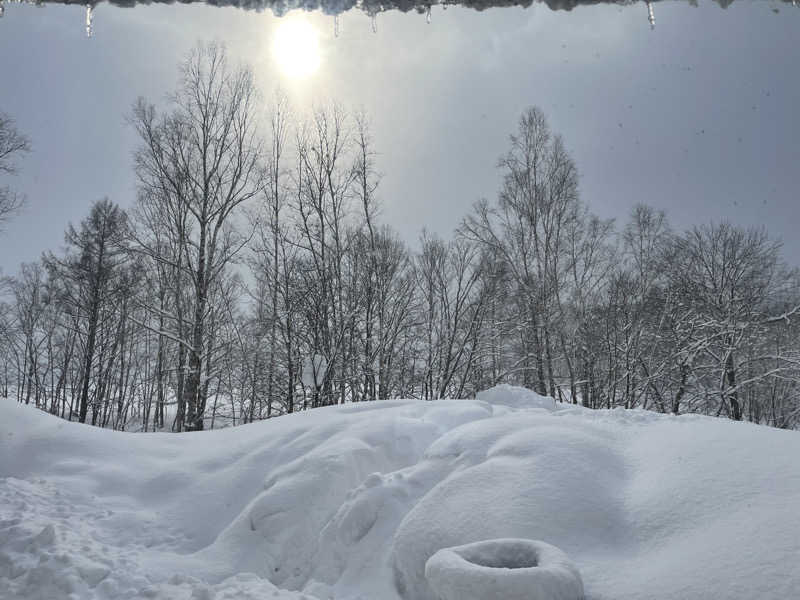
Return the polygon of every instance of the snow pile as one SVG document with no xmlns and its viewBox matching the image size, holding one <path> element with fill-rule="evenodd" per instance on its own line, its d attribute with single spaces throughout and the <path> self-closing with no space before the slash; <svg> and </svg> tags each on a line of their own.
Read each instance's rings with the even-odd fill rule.
<svg viewBox="0 0 800 600">
<path fill-rule="evenodd" d="M 620 491 L 624 489 L 625 464 L 623 458 L 613 450 L 613 433 L 598 424 L 566 416 L 558 418 L 549 413 L 521 412 L 495 418 L 489 423 L 473 423 L 445 435 L 429 448 L 419 468 L 429 464 L 448 464 L 447 474 L 408 512 L 398 529 L 394 547 L 394 563 L 398 585 L 406 598 L 436 600 L 425 579 L 425 563 L 438 549 L 491 538 L 522 538 L 539 539 L 555 545 L 574 557 L 588 553 L 602 556 L 607 546 L 620 543 L 628 527 Z"/>
<path fill-rule="evenodd" d="M 800 521 L 795 517 L 800 497 L 800 434 L 704 417 L 674 417 L 636 411 L 592 411 L 551 402 L 524 390 L 506 387 L 489 391 L 474 401 L 390 401 L 325 408 L 237 428 L 193 434 L 125 434 L 68 423 L 10 401 L 0 401 L 0 598 L 211 600 L 250 598 L 365 600 L 436 600 L 425 570 L 429 559 L 442 549 L 501 538 L 540 540 L 563 550 L 579 568 L 587 600 L 718 598 L 784 600 L 800 589 Z"/>
<path fill-rule="evenodd" d="M 429 584 L 442 600 L 484 600 L 488 598 L 501 598 L 508 600 L 583 600 L 584 596 L 582 582 L 577 568 L 560 549 L 540 541 L 516 539 L 500 539 L 480 542 L 439 550 L 426 563 L 425 575 Z"/>
<path fill-rule="evenodd" d="M 527 409 L 540 408 L 553 411 L 556 407 L 556 403 L 553 398 L 542 396 L 528 389 L 505 384 L 501 384 L 490 389 L 477 393 L 477 399 L 493 405 L 505 406 L 520 409 Z"/>
<path fill-rule="evenodd" d="M 176 575 L 154 584 L 143 572 L 135 559 L 144 548 L 134 540 L 135 531 L 128 531 L 121 539 L 113 540 L 103 528 L 113 522 L 114 510 L 102 510 L 97 504 L 88 504 L 78 496 L 62 493 L 60 487 L 41 479 L 30 481 L 7 478 L 0 485 L 0 599 L 43 600 L 97 598 L 160 598 L 174 600 L 234 599 L 257 600 L 264 598 L 278 598 L 282 600 L 298 600 L 307 596 L 280 590 L 268 581 L 253 574 L 240 573 L 214 586 L 192 576 Z"/>
</svg>

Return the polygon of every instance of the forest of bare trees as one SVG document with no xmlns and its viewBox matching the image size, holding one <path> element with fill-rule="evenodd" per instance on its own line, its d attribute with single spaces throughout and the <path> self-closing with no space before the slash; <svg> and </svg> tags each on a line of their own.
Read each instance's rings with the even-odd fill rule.
<svg viewBox="0 0 800 600">
<path fill-rule="evenodd" d="M 591 408 L 642 408 L 668 413 L 703 413 L 787 428 L 800 427 L 800 273 L 782 260 L 779 243 L 765 231 L 718 222 L 675 231 L 664 213 L 640 203 L 619 223 L 594 217 L 579 191 L 577 168 L 560 136 L 551 131 L 541 109 L 527 109 L 498 164 L 503 181 L 497 199 L 478 201 L 449 240 L 426 232 L 411 246 L 380 219 L 379 180 L 368 118 L 334 104 L 320 107 L 305 119 L 294 116 L 282 95 L 266 102 L 256 89 L 249 69 L 232 65 L 223 48 L 200 45 L 183 64 L 178 89 L 162 107 L 138 99 L 128 117 L 139 138 L 134 161 L 139 196 L 127 211 L 107 199 L 97 201 L 80 223 L 66 228 L 64 245 L 4 280 L 0 319 L 0 394 L 67 418 L 114 429 L 184 431 L 239 424 L 321 406 L 393 398 L 465 398 L 501 382 L 511 383 Z M 30 146 L 8 117 L 0 117 L 0 176 L 11 171 Z M 20 196 L 0 186 L 0 222 L 19 206 Z"/>
</svg>

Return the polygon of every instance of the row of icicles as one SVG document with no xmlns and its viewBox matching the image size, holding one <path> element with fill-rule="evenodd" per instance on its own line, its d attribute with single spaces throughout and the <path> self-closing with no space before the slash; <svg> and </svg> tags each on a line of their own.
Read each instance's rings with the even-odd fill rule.
<svg viewBox="0 0 800 600">
<path fill-rule="evenodd" d="M 92 30 L 93 8 L 91 4 L 86 4 L 86 37 L 92 37 Z M 10 0 L 10 2 L 19 4 L 23 3 L 28 4 L 34 4 L 40 7 L 43 3 L 39 0 Z M 3 17 L 5 8 L 4 5 L 4 0 L 0 0 L 0 17 Z"/>
<path fill-rule="evenodd" d="M 648 13 L 648 20 L 652 29 L 655 29 L 655 18 L 653 4 L 652 0 L 645 0 Z M 376 17 L 376 13 L 370 10 L 369 14 L 371 18 L 373 32 L 377 32 Z M 338 14 L 334 18 L 334 35 L 338 38 L 339 28 Z M 428 4 L 426 11 L 426 21 L 429 25 L 431 22 L 431 4 Z M 792 7 L 798 7 L 798 0 L 792 0 Z M 446 2 L 442 2 L 443 10 L 447 10 L 448 3 Z"/>
<path fill-rule="evenodd" d="M 648 20 L 652 29 L 655 29 L 655 20 L 653 4 L 650 0 L 646 0 L 646 4 L 648 12 Z M 371 9 L 368 13 L 371 20 L 371 26 L 373 33 L 377 33 L 377 23 L 376 19 L 377 13 Z M 340 30 L 339 16 L 338 14 L 334 16 L 334 36 L 338 38 Z M 431 24 L 431 13 L 432 5 L 428 4 L 426 8 L 426 23 Z M 448 5 L 447 3 L 442 3 L 443 10 L 446 10 Z M 795 5 L 796 0 L 793 0 L 793 5 Z"/>
<path fill-rule="evenodd" d="M 87 37 L 92 37 L 93 33 L 93 4 L 86 4 L 86 8 L 85 29 Z M 648 13 L 648 20 L 652 29 L 655 29 L 655 20 L 653 2 L 649 0 L 646 0 L 646 4 Z M 374 10 L 370 10 L 368 14 L 371 20 L 371 27 L 373 32 L 377 34 L 377 14 Z M 338 37 L 340 32 L 339 15 L 334 15 L 334 36 Z M 41 4 L 40 0 L 10 0 L 11 2 L 20 3 Z M 426 23 L 431 24 L 431 13 L 432 5 L 428 4 L 426 10 Z M 4 13 L 4 0 L 0 0 L 0 18 Z M 792 0 L 792 6 L 798 6 L 797 0 Z M 447 9 L 447 3 L 442 3 L 443 10 Z"/>
</svg>

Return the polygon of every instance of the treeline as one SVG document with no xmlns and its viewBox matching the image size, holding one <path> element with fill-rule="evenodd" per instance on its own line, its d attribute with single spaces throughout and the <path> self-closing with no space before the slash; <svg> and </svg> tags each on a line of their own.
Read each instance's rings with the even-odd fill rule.
<svg viewBox="0 0 800 600">
<path fill-rule="evenodd" d="M 117 429 L 192 430 L 251 421 L 326 405 L 394 398 L 465 398 L 503 381 L 592 408 L 637 407 L 672 413 L 698 412 L 793 429 L 800 423 L 800 277 L 781 260 L 779 245 L 763 231 L 719 223 L 673 232 L 664 214 L 640 204 L 621 227 L 592 215 L 579 195 L 577 169 L 561 138 L 550 130 L 541 110 L 526 110 L 500 164 L 504 181 L 497 200 L 478 202 L 449 241 L 424 232 L 413 249 L 380 220 L 373 146 L 367 119 L 333 106 L 315 110 L 309 119 L 293 120 L 285 101 L 277 98 L 262 125 L 257 117 L 265 112 L 248 69 L 230 66 L 222 48 L 202 45 L 184 62 L 179 88 L 163 111 L 139 99 L 129 117 L 141 140 L 134 156 L 139 198 L 127 213 L 108 200 L 98 201 L 80 225 L 67 227 L 64 250 L 22 267 L 6 284 L 6 300 L 0 309 L 0 392 L 63 417 Z"/>
</svg>

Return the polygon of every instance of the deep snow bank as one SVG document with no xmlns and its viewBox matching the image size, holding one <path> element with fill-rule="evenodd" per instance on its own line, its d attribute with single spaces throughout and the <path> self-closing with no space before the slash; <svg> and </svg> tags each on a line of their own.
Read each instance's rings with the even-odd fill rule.
<svg viewBox="0 0 800 600">
<path fill-rule="evenodd" d="M 547 400 L 512 387 L 481 394 L 482 401 L 391 401 L 322 409 L 238 428 L 194 434 L 122 434 L 65 422 L 7 400 L 0 401 L 0 598 L 145 598 L 168 599 L 279 598 L 431 600 L 435 597 L 425 578 L 425 562 L 440 549 L 498 537 L 539 539 L 565 550 L 581 571 L 587 599 L 790 598 L 800 587 L 800 519 L 800 434 L 701 417 L 670 417 L 635 411 L 589 411 Z"/>
</svg>

